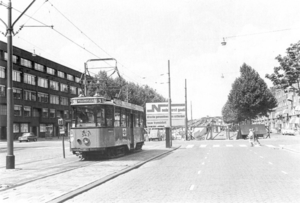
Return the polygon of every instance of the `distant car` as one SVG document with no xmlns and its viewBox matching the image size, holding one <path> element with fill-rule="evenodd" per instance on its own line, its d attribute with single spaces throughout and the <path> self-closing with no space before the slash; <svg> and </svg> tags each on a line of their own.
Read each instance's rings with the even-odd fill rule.
<svg viewBox="0 0 300 203">
<path fill-rule="evenodd" d="M 20 143 L 21 142 L 26 141 L 26 142 L 33 141 L 37 141 L 37 136 L 34 136 L 36 135 L 32 132 L 27 132 L 29 133 L 23 133 L 22 136 L 21 135 L 18 139 Z"/>
</svg>

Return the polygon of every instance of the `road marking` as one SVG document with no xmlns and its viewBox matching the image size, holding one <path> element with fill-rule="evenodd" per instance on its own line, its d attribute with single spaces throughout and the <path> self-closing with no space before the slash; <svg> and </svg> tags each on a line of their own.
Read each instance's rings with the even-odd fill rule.
<svg viewBox="0 0 300 203">
<path fill-rule="evenodd" d="M 194 145 L 189 145 L 185 148 L 193 148 Z"/>
<path fill-rule="evenodd" d="M 272 145 L 264 145 L 271 148 L 274 148 L 274 146 Z"/>
<path fill-rule="evenodd" d="M 260 158 L 265 158 L 262 156 L 260 156 Z"/>
<path fill-rule="evenodd" d="M 283 171 L 281 171 L 282 173 L 287 174 L 287 172 Z"/>
<path fill-rule="evenodd" d="M 238 145 L 241 147 L 248 147 L 245 145 Z"/>
<path fill-rule="evenodd" d="M 226 147 L 233 147 L 233 145 L 226 145 Z"/>
<path fill-rule="evenodd" d="M 213 145 L 213 147 L 220 147 L 220 145 Z"/>
<path fill-rule="evenodd" d="M 267 162 L 271 165 L 273 165 L 273 163 L 271 162 Z"/>
<path fill-rule="evenodd" d="M 203 148 L 207 146 L 208 145 L 200 145 L 200 148 Z"/>
<path fill-rule="evenodd" d="M 196 185 L 191 185 L 190 190 L 193 190 L 195 186 Z"/>
<path fill-rule="evenodd" d="M 200 172 L 202 171 L 198 171 L 198 174 L 202 173 Z"/>
</svg>

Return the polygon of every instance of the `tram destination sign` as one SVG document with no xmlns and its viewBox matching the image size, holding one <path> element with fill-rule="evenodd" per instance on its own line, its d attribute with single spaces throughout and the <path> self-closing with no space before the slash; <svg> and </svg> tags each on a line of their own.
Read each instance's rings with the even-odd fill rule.
<svg viewBox="0 0 300 203">
<path fill-rule="evenodd" d="M 72 98 L 71 100 L 71 104 L 75 105 L 76 104 L 96 104 L 103 103 L 103 98 L 97 98 L 90 97 L 86 98 Z"/>
<path fill-rule="evenodd" d="M 163 102 L 159 103 L 146 103 L 146 118 L 147 128 L 164 128 L 168 126 L 169 126 L 169 112 L 168 103 L 166 102 Z M 184 126 L 185 124 L 185 113 L 186 109 L 185 108 L 185 104 L 171 104 L 172 118 L 172 125 L 173 127 L 177 127 Z"/>
</svg>

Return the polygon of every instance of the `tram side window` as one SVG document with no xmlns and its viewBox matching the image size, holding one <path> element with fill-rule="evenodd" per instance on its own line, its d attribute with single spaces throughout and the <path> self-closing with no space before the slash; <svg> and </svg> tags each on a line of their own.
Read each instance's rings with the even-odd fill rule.
<svg viewBox="0 0 300 203">
<path fill-rule="evenodd" d="M 106 123 L 107 127 L 113 127 L 113 115 L 114 117 L 113 112 L 113 107 L 111 106 L 107 106 L 106 109 Z"/>
<path fill-rule="evenodd" d="M 135 122 L 134 125 L 135 127 L 139 127 L 139 119 L 140 121 L 139 116 L 139 114 L 136 110 L 134 113 L 135 120 L 134 118 Z"/>
<path fill-rule="evenodd" d="M 104 108 L 101 108 L 97 109 L 97 121 L 96 119 L 97 123 L 97 126 L 104 127 L 105 125 L 105 110 Z"/>
<path fill-rule="evenodd" d="M 78 108 L 77 113 L 77 124 L 79 127 L 96 126 L 95 121 L 94 111 L 92 109 L 88 108 Z"/>
<path fill-rule="evenodd" d="M 127 113 L 126 115 L 127 112 L 125 108 L 121 108 L 121 126 L 123 127 L 127 127 Z"/>
<path fill-rule="evenodd" d="M 120 116 L 121 111 L 120 113 L 120 108 L 119 107 L 115 107 L 114 122 L 114 127 L 120 127 L 120 118 L 121 114 Z"/>
<path fill-rule="evenodd" d="M 140 116 L 140 127 L 144 127 L 144 124 L 143 113 L 139 112 Z"/>
</svg>

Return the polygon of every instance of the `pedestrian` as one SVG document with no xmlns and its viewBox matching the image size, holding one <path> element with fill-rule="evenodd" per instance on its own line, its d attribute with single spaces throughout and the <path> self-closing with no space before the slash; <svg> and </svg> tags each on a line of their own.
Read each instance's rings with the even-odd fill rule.
<svg viewBox="0 0 300 203">
<path fill-rule="evenodd" d="M 269 137 L 270 139 L 270 131 L 269 126 L 266 126 L 267 130 L 267 134 L 266 138 L 268 138 Z"/>
<path fill-rule="evenodd" d="M 253 128 L 252 130 L 250 127 L 248 136 L 250 145 L 252 148 L 254 145 L 254 135 Z"/>
<path fill-rule="evenodd" d="M 255 130 L 253 130 L 254 138 L 254 144 L 257 143 L 259 145 L 261 145 L 259 141 L 258 140 L 258 136 L 255 132 Z"/>
</svg>

